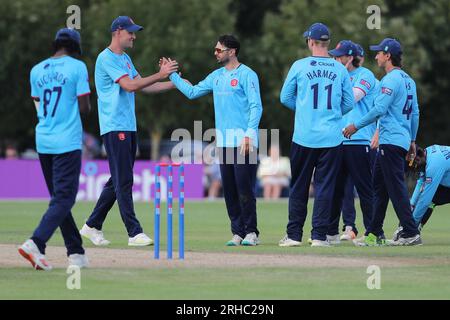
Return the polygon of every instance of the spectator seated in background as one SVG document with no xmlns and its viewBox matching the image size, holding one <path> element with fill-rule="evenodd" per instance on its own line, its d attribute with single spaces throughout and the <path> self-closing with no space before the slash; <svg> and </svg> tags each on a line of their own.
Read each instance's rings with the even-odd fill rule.
<svg viewBox="0 0 450 320">
<path fill-rule="evenodd" d="M 276 199 L 280 198 L 283 188 L 288 187 L 289 185 L 291 174 L 289 158 L 285 157 L 280 157 L 280 151 L 279 146 L 272 145 L 270 149 L 270 153 L 269 157 L 263 158 L 260 163 L 258 170 L 258 176 L 264 189 L 264 199 Z"/>
<path fill-rule="evenodd" d="M 102 148 L 99 140 L 93 135 L 87 132 L 83 132 L 83 150 L 82 155 L 84 159 L 95 159 L 101 156 L 102 152 Z"/>
<path fill-rule="evenodd" d="M 207 189 L 208 193 L 208 199 L 212 200 L 213 199 L 218 198 L 222 187 L 222 183 L 220 171 L 219 158 L 215 155 L 210 154 L 205 148 L 204 175 L 205 179 L 204 184 Z"/>
<path fill-rule="evenodd" d="M 17 149 L 15 145 L 16 144 L 10 143 L 6 145 L 5 150 L 5 159 L 10 160 L 18 159 L 19 158 Z"/>
</svg>

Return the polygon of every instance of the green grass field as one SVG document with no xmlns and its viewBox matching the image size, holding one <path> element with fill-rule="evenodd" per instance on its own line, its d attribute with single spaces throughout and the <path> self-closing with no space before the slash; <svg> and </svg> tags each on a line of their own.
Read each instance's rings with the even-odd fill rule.
<svg viewBox="0 0 450 320">
<path fill-rule="evenodd" d="M 244 247 L 228 248 L 223 245 L 230 237 L 229 224 L 224 202 L 205 202 L 186 203 L 186 261 L 169 266 L 162 255 L 161 265 L 157 263 L 148 268 L 98 268 L 82 269 L 81 290 L 67 290 L 66 285 L 67 276 L 65 268 L 57 268 L 49 272 L 36 272 L 24 259 L 16 266 L 6 266 L 0 262 L 0 299 L 450 299 L 450 206 L 438 207 L 423 232 L 424 246 L 399 248 L 388 247 L 372 248 L 358 248 L 348 243 L 333 248 L 312 248 L 307 245 L 296 248 L 278 248 L 277 243 L 284 234 L 287 221 L 287 202 L 258 202 L 258 221 L 262 243 L 259 247 Z M 34 230 L 47 206 L 46 202 L 0 202 L 0 244 L 20 245 Z M 242 267 L 237 264 L 228 267 L 215 264 L 198 267 L 189 266 L 189 253 L 220 254 L 225 260 L 232 252 L 248 257 L 275 257 L 280 260 L 294 256 L 298 259 L 322 258 L 322 266 L 308 266 L 307 260 L 300 265 L 273 266 L 263 263 L 250 267 Z M 366 283 L 370 275 L 365 272 L 368 266 L 337 266 L 332 258 L 355 259 L 392 262 L 392 266 L 381 267 L 381 290 L 368 290 Z M 104 226 L 105 236 L 112 241 L 110 248 L 130 250 L 127 245 L 127 236 L 116 205 L 111 212 Z M 153 205 L 146 203 L 136 203 L 136 210 L 145 232 L 153 236 Z M 77 203 L 72 211 L 80 228 L 93 208 L 94 203 Z M 385 225 L 385 233 L 390 236 L 395 228 L 397 219 L 390 206 Z M 59 230 L 50 241 L 49 246 L 64 246 Z M 305 244 L 311 228 L 308 218 L 303 240 Z M 153 246 L 139 249 L 148 252 L 148 259 L 152 259 Z M 88 254 L 93 245 L 85 241 L 88 256 L 93 261 L 96 257 Z M 163 222 L 162 248 L 165 248 L 165 235 Z M 362 219 L 358 212 L 358 223 Z"/>
</svg>

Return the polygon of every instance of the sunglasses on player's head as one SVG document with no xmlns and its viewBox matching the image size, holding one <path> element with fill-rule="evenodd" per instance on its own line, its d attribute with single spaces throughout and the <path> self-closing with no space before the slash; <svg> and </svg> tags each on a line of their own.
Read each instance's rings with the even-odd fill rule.
<svg viewBox="0 0 450 320">
<path fill-rule="evenodd" d="M 215 48 L 214 51 L 220 54 L 221 53 L 225 52 L 226 51 L 230 50 L 230 48 L 220 49 L 222 48 Z"/>
</svg>

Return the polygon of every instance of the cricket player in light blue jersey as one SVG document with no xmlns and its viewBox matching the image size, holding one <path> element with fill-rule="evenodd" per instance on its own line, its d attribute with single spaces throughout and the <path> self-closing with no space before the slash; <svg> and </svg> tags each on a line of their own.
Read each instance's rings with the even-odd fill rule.
<svg viewBox="0 0 450 320">
<path fill-rule="evenodd" d="M 343 115 L 351 111 L 354 106 L 354 98 L 349 73 L 343 65 L 329 56 L 328 51 L 330 40 L 330 34 L 328 29 L 323 23 L 315 23 L 304 34 L 312 56 L 296 61 L 290 69 L 280 94 L 281 103 L 287 107 L 295 111 L 295 119 L 293 139 L 290 158 L 292 175 L 289 202 L 289 220 L 285 237 L 279 241 L 279 246 L 288 247 L 301 245 L 304 224 L 307 214 L 307 206 L 311 179 L 314 172 L 315 197 L 312 221 L 311 246 L 330 246 L 326 236 L 329 224 L 332 201 L 338 171 L 341 163 L 343 138 L 341 134 L 343 123 Z"/>
<path fill-rule="evenodd" d="M 219 38 L 215 48 L 215 54 L 217 61 L 224 66 L 212 72 L 203 80 L 194 86 L 186 82 L 176 73 L 170 74 L 170 79 L 183 94 L 190 99 L 195 99 L 213 93 L 216 127 L 216 144 L 219 154 L 220 166 L 224 196 L 231 225 L 232 239 L 226 243 L 229 247 L 241 245 L 252 246 L 259 244 L 259 232 L 257 228 L 256 195 L 255 195 L 257 167 L 256 158 L 256 149 L 258 145 L 258 128 L 263 109 L 261 101 L 258 76 L 251 68 L 239 62 L 237 57 L 240 49 L 240 42 L 233 35 L 224 35 Z M 242 156 L 242 160 L 237 159 Z"/>
<path fill-rule="evenodd" d="M 432 145 L 424 150 L 419 147 L 417 149 L 417 154 L 414 160 L 413 167 L 419 174 L 419 175 L 413 195 L 410 200 L 411 207 L 413 211 L 413 217 L 420 231 L 429 219 L 435 207 L 450 203 L 450 146 Z M 393 240 L 396 240 L 402 236 L 403 228 L 401 225 L 394 234 Z"/>
<path fill-rule="evenodd" d="M 339 229 L 339 220 L 347 184 L 351 180 L 356 187 L 359 196 L 365 229 L 369 227 L 373 214 L 373 196 L 372 173 L 370 143 L 376 128 L 375 123 L 367 126 L 361 130 L 350 139 L 345 139 L 343 143 L 343 160 L 339 172 L 337 180 L 330 220 L 330 224 L 327 236 L 328 241 L 332 244 L 340 244 Z M 352 83 L 355 102 L 355 108 L 344 116 L 344 123 L 349 124 L 360 119 L 368 113 L 373 106 L 373 102 L 376 95 L 376 79 L 373 73 L 366 68 L 361 66 L 357 46 L 349 40 L 344 40 L 339 42 L 335 49 L 328 52 L 347 68 Z M 352 221 L 346 221 L 347 223 L 344 227 L 344 232 L 353 234 L 353 239 L 358 233 L 354 220 Z"/>
<path fill-rule="evenodd" d="M 87 267 L 88 263 L 79 233 L 71 212 L 78 190 L 81 165 L 82 135 L 82 125 L 79 112 L 86 113 L 90 110 L 89 97 L 90 92 L 88 72 L 85 63 L 75 58 L 81 54 L 81 36 L 76 30 L 65 28 L 58 31 L 53 43 L 54 55 L 34 66 L 30 73 L 31 95 L 36 107 L 38 122 L 36 129 L 36 147 L 44 176 L 51 198 L 48 208 L 31 238 L 24 243 L 19 249 L 19 253 L 30 262 L 35 269 L 42 270 L 52 270 L 51 266 L 46 259 L 45 254 L 46 244 L 59 226 L 61 231 L 67 251 L 69 265 L 75 265 L 79 267 Z"/>
<path fill-rule="evenodd" d="M 143 232 L 142 226 L 136 217 L 132 196 L 133 180 L 133 171 L 137 148 L 136 133 L 137 129 L 135 111 L 135 92 L 140 91 L 151 93 L 159 92 L 175 88 L 170 81 L 159 82 L 178 69 L 176 60 L 161 66 L 159 72 L 147 77 L 141 77 L 130 58 L 124 51 L 133 47 L 137 32 L 144 28 L 138 25 L 128 16 L 119 16 L 111 24 L 111 44 L 98 55 L 95 66 L 95 82 L 98 99 L 98 108 L 100 131 L 107 154 L 111 176 L 105 185 L 94 209 L 86 222 L 80 231 L 81 235 L 91 240 L 94 245 L 104 246 L 110 243 L 104 236 L 102 229 L 104 221 L 113 205 L 117 201 L 122 220 L 126 226 L 129 246 L 144 246 L 153 244 L 153 240 Z"/>
<path fill-rule="evenodd" d="M 354 191 L 355 187 L 351 177 L 347 177 L 347 182 L 344 188 L 344 195 L 342 207 L 343 233 L 340 238 L 341 241 L 355 240 L 357 232 L 356 225 L 356 213 L 354 201 L 355 194 Z M 373 166 L 375 161 L 378 145 L 378 130 L 376 129 L 370 141 L 370 149 L 369 151 L 371 167 L 371 171 L 373 171 Z M 356 47 L 356 57 L 352 60 L 351 64 L 358 64 L 361 68 L 365 61 L 365 52 L 362 46 L 358 43 L 354 43 Z M 371 90 L 378 94 L 379 88 L 379 80 L 375 78 L 375 88 Z M 351 81 L 353 82 L 352 76 Z"/>
<path fill-rule="evenodd" d="M 379 45 L 371 46 L 370 49 L 377 52 L 376 59 L 379 66 L 385 68 L 386 74 L 381 81 L 381 93 L 376 97 L 374 107 L 362 118 L 347 126 L 343 132 L 346 138 L 350 138 L 354 133 L 379 119 L 380 134 L 379 141 L 379 151 L 377 155 L 374 171 L 374 185 L 375 195 L 374 216 L 364 241 L 356 245 L 382 245 L 387 244 L 383 238 L 383 224 L 389 199 L 391 199 L 397 215 L 404 230 L 403 236 L 390 245 L 418 245 L 422 244 L 420 233 L 413 219 L 404 174 L 404 164 L 406 159 L 416 154 L 415 142 L 419 124 L 419 110 L 415 82 L 408 74 L 401 69 L 402 47 L 396 39 L 386 38 Z"/>
</svg>

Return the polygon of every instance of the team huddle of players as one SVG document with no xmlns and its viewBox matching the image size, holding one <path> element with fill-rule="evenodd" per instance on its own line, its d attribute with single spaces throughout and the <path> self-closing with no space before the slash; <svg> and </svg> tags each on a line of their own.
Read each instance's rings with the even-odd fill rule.
<svg viewBox="0 0 450 320">
<path fill-rule="evenodd" d="M 370 50 L 376 52 L 376 63 L 387 73 L 379 82 L 372 72 L 363 66 L 364 52 L 361 46 L 348 40 L 340 41 L 335 49 L 328 51 L 330 32 L 324 24 L 316 23 L 303 35 L 313 56 L 296 61 L 290 70 L 281 92 L 281 102 L 295 111 L 295 128 L 291 154 L 292 178 L 289 205 L 289 220 L 286 236 L 279 242 L 280 246 L 301 246 L 303 225 L 305 220 L 308 197 L 306 186 L 313 174 L 316 192 L 312 220 L 311 246 L 329 246 L 351 238 L 357 246 L 409 246 L 422 244 L 419 227 L 424 222 L 425 208 L 432 203 L 441 204 L 450 202 L 450 163 L 448 159 L 448 146 L 434 146 L 425 150 L 417 149 L 415 143 L 419 125 L 419 109 L 415 82 L 402 68 L 402 46 L 396 39 L 386 38 L 378 45 L 370 46 Z M 353 182 L 359 195 L 365 230 L 364 237 L 357 239 L 354 216 L 344 220 L 344 234 L 339 236 L 339 220 L 344 198 L 353 195 L 353 186 Z M 405 178 L 405 164 L 408 159 L 410 169 L 421 168 L 424 187 L 417 187 L 410 205 Z M 390 198 L 401 225 L 391 241 L 386 240 L 383 224 Z M 432 178 L 432 165 L 441 168 L 439 177 Z"/>
<path fill-rule="evenodd" d="M 286 235 L 278 242 L 281 247 L 294 247 L 302 244 L 311 179 L 314 178 L 315 194 L 310 242 L 312 247 L 325 247 L 350 239 L 358 246 L 409 246 L 422 244 L 420 230 L 430 216 L 434 206 L 450 203 L 450 147 L 434 145 L 424 150 L 415 146 L 419 123 L 419 109 L 415 82 L 401 67 L 403 51 L 400 42 L 390 37 L 371 47 L 378 65 L 386 74 L 379 82 L 372 72 L 363 66 L 365 54 L 361 46 L 349 40 L 341 40 L 334 50 L 330 50 L 330 31 L 323 23 L 314 23 L 304 34 L 311 56 L 296 61 L 290 69 L 280 93 L 281 103 L 294 111 L 295 123 L 291 149 L 291 178 Z M 257 226 L 255 188 L 257 165 L 250 161 L 258 145 L 258 128 L 262 113 L 258 75 L 253 70 L 238 61 L 240 43 L 233 35 L 220 36 L 213 53 L 221 66 L 196 85 L 180 77 L 177 62 L 169 58 L 161 58 L 159 72 L 142 78 L 124 50 L 132 47 L 138 31 L 144 29 L 127 16 L 119 16 L 111 25 L 112 40 L 109 46 L 99 54 L 95 67 L 95 83 L 97 92 L 100 129 L 107 153 L 111 176 L 89 218 L 79 232 L 71 213 L 76 198 L 81 164 L 81 140 L 82 130 L 80 112 L 89 110 L 89 81 L 86 65 L 72 56 L 81 53 L 81 38 L 77 30 L 63 29 L 56 34 L 53 56 L 36 65 L 30 73 L 31 94 L 35 103 L 39 122 L 36 128 L 36 144 L 42 168 L 51 198 L 48 209 L 32 236 L 18 250 L 36 269 L 51 270 L 45 255 L 46 244 L 57 228 L 61 229 L 67 249 L 69 264 L 86 267 L 88 263 L 80 236 L 88 238 L 95 246 L 110 245 L 103 235 L 102 226 L 116 200 L 123 221 L 127 229 L 129 246 L 147 246 L 154 242 L 145 234 L 135 214 L 132 197 L 133 169 L 136 153 L 135 91 L 154 93 L 176 88 L 191 100 L 213 93 L 217 130 L 239 129 L 239 134 L 231 139 L 216 139 L 225 201 L 231 225 L 232 239 L 225 244 L 231 246 L 260 244 Z M 354 186 L 359 195 L 365 231 L 363 237 L 358 238 L 354 215 L 348 216 L 343 208 L 345 202 L 352 198 Z M 392 241 L 387 241 L 382 226 L 390 199 L 400 223 Z M 405 163 L 412 169 L 421 173 L 411 203 L 405 181 Z M 339 221 L 342 210 L 344 214 L 344 234 L 339 236 Z M 229 157 L 238 161 L 229 162 Z"/>
</svg>

